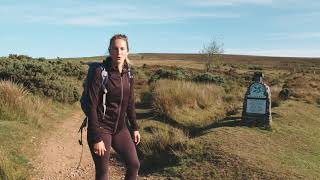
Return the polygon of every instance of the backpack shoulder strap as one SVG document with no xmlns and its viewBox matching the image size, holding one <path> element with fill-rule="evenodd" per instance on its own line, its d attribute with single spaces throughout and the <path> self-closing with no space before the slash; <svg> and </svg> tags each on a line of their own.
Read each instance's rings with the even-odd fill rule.
<svg viewBox="0 0 320 180">
<path fill-rule="evenodd" d="M 131 79 L 133 79 L 134 76 L 132 75 L 134 74 L 132 69 L 128 64 L 128 69 L 127 74 L 128 72 L 128 77 Z"/>
<path fill-rule="evenodd" d="M 133 77 L 133 72 L 130 66 L 128 64 L 128 71 L 127 71 L 129 79 L 129 87 L 131 87 L 132 82 L 133 84 L 133 79 L 134 75 Z"/>
<path fill-rule="evenodd" d="M 106 110 L 106 96 L 108 91 L 107 90 L 106 85 L 107 87 L 108 77 L 108 73 L 103 63 L 100 66 L 101 70 L 101 74 L 102 80 L 101 84 L 103 91 L 103 105 L 102 103 L 103 107 L 103 113 L 105 116 Z"/>
<path fill-rule="evenodd" d="M 105 92 L 106 90 L 106 86 L 108 79 L 108 73 L 106 69 L 103 65 L 100 65 L 101 71 L 102 82 L 101 83 L 102 87 L 104 90 Z"/>
</svg>

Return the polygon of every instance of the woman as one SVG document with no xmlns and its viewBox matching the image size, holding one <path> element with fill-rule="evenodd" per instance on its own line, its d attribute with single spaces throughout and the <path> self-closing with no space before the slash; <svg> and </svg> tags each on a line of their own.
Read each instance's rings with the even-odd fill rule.
<svg viewBox="0 0 320 180">
<path fill-rule="evenodd" d="M 88 143 L 95 165 L 96 175 L 96 179 L 103 180 L 108 179 L 108 166 L 110 154 L 110 146 L 122 157 L 127 167 L 125 179 L 130 180 L 135 180 L 137 177 L 140 164 L 137 155 L 135 147 L 140 141 L 139 127 L 136 122 L 136 118 L 134 100 L 134 95 L 133 80 L 130 74 L 128 55 L 129 50 L 127 36 L 120 34 L 115 34 L 110 40 L 109 48 L 108 48 L 110 56 L 103 62 L 105 68 L 108 73 L 108 79 L 106 87 L 107 93 L 105 101 L 106 109 L 104 115 L 103 98 L 103 89 L 101 84 L 102 78 L 101 74 L 102 68 L 96 68 L 94 76 L 88 87 L 90 112 L 89 114 L 88 129 Z M 134 130 L 134 143 L 125 122 L 126 116 Z"/>
</svg>

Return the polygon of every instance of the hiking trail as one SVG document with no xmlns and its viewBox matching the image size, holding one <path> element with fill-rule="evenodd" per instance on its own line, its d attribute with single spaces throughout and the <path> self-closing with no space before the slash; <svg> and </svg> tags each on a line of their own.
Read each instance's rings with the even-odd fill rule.
<svg viewBox="0 0 320 180">
<path fill-rule="evenodd" d="M 78 131 L 83 119 L 83 113 L 80 111 L 76 111 L 72 113 L 70 118 L 68 118 L 61 122 L 56 124 L 55 129 L 51 132 L 45 134 L 41 141 L 40 146 L 37 150 L 37 156 L 32 159 L 30 163 L 34 168 L 34 172 L 32 176 L 32 180 L 38 180 L 43 179 L 47 180 L 68 179 L 76 180 L 83 179 L 90 180 L 95 178 L 94 164 L 87 144 L 86 135 L 87 131 L 84 129 L 83 136 L 83 152 L 82 161 L 80 167 L 77 169 L 81 154 L 81 147 L 78 142 L 80 135 Z M 109 170 L 109 180 L 117 180 L 124 179 L 125 167 L 123 163 L 117 160 L 117 154 L 112 150 L 111 150 Z M 154 177 L 150 176 L 144 177 L 139 176 L 139 179 L 159 179 L 159 177 Z"/>
</svg>

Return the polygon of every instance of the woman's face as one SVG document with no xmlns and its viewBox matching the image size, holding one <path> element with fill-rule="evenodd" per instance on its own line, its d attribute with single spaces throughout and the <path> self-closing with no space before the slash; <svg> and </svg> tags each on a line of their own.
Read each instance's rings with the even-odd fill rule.
<svg viewBox="0 0 320 180">
<path fill-rule="evenodd" d="M 122 39 L 116 39 L 113 43 L 111 48 L 110 50 L 110 54 L 112 59 L 114 63 L 119 64 L 123 64 L 128 54 L 128 51 L 126 41 Z"/>
</svg>

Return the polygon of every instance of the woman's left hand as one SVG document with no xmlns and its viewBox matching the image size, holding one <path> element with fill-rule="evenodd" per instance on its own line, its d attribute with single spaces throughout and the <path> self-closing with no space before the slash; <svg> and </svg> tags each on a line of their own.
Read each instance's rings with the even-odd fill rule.
<svg viewBox="0 0 320 180">
<path fill-rule="evenodd" d="M 139 131 L 134 131 L 134 142 L 136 145 L 140 143 L 141 137 Z"/>
</svg>

